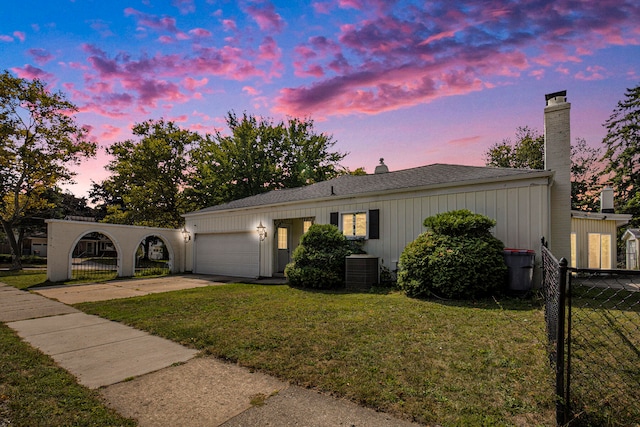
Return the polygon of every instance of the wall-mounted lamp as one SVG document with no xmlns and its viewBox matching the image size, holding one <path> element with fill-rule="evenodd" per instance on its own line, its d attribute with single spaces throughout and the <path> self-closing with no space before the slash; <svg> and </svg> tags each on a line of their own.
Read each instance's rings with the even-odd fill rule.
<svg viewBox="0 0 640 427">
<path fill-rule="evenodd" d="M 183 236 L 184 240 L 185 243 L 191 240 L 191 236 L 187 229 L 185 225 L 181 231 L 181 232 Z"/>
<path fill-rule="evenodd" d="M 267 234 L 266 227 L 260 222 L 260 223 L 257 227 L 257 231 L 259 235 L 260 241 L 264 241 L 267 236 Z"/>
</svg>

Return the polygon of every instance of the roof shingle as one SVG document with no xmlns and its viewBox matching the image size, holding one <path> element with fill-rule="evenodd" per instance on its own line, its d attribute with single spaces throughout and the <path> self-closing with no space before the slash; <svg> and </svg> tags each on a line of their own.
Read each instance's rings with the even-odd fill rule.
<svg viewBox="0 0 640 427">
<path fill-rule="evenodd" d="M 265 193 L 206 208 L 185 215 L 279 204 L 300 201 L 305 201 L 326 198 L 332 196 L 351 196 L 397 190 L 435 186 L 446 184 L 459 185 L 466 182 L 489 181 L 500 179 L 513 179 L 519 176 L 524 178 L 542 174 L 551 175 L 550 171 L 456 165 L 444 164 L 434 164 L 425 166 L 379 174 L 357 175 L 344 175 L 330 180 L 296 188 L 275 190 Z"/>
</svg>

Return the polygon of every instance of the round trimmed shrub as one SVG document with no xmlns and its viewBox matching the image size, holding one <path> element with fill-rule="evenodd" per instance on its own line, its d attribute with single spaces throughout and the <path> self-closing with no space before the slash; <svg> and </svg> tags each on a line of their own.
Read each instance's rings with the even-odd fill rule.
<svg viewBox="0 0 640 427">
<path fill-rule="evenodd" d="M 345 258 L 353 252 L 347 239 L 335 226 L 328 224 L 313 224 L 301 238 L 299 246 L 293 251 L 292 262 L 285 267 L 285 274 L 291 286 L 309 288 L 336 289 L 344 286 L 345 266 Z"/>
<path fill-rule="evenodd" d="M 495 225 L 495 221 L 485 216 L 473 213 L 467 210 L 459 210 L 440 214 L 426 218 L 424 224 L 429 230 L 407 245 L 400 258 L 400 270 L 398 274 L 398 286 L 410 296 L 417 297 L 430 295 L 447 298 L 464 299 L 486 296 L 503 288 L 505 284 L 507 268 L 503 256 L 504 244 L 488 231 Z"/>
</svg>

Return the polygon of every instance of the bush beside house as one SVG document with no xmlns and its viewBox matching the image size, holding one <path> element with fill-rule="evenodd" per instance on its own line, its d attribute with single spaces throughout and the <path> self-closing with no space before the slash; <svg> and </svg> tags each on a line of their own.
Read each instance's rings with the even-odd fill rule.
<svg viewBox="0 0 640 427">
<path fill-rule="evenodd" d="M 290 285 L 296 287 L 334 289 L 343 287 L 345 275 L 345 258 L 352 254 L 353 250 L 346 237 L 335 226 L 328 224 L 313 224 L 301 238 L 300 245 L 293 251 L 292 262 L 285 267 L 285 274 Z"/>
<path fill-rule="evenodd" d="M 483 215 L 475 214 L 467 210 L 459 210 L 436 215 L 425 219 L 424 224 L 429 230 L 423 233 L 415 240 L 407 245 L 400 258 L 400 270 L 398 274 L 398 286 L 410 296 L 417 297 L 432 295 L 447 298 L 464 299 L 481 297 L 503 289 L 506 282 L 507 267 L 503 257 L 504 244 L 490 233 L 490 229 L 495 225 L 495 221 Z"/>
</svg>

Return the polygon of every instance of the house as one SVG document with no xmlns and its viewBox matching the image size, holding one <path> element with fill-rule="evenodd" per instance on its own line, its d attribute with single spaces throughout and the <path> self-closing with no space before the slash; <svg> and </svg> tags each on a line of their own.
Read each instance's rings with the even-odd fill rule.
<svg viewBox="0 0 640 427">
<path fill-rule="evenodd" d="M 252 277 L 281 275 L 303 233 L 313 223 L 334 224 L 350 239 L 361 240 L 365 252 L 379 258 L 380 265 L 395 271 L 400 256 L 405 246 L 425 230 L 423 218 L 447 211 L 465 209 L 491 217 L 497 221 L 494 233 L 507 247 L 539 250 L 541 236 L 547 238 L 554 253 L 568 258 L 570 253 L 570 131 L 569 116 L 570 104 L 566 102 L 566 91 L 546 95 L 545 122 L 546 170 L 509 169 L 445 164 L 435 164 L 392 172 L 383 163 L 376 168 L 376 173 L 362 176 L 347 175 L 299 188 L 277 190 L 184 214 L 185 229 L 193 238 L 186 243 L 186 269 L 197 273 Z M 259 225 L 266 231 L 258 235 Z"/>
<path fill-rule="evenodd" d="M 617 229 L 630 221 L 633 216 L 626 214 L 616 214 L 614 208 L 614 190 L 606 185 L 602 190 L 600 199 L 601 205 L 600 212 L 588 212 L 572 210 L 571 215 L 571 249 L 570 266 L 577 268 L 600 269 L 617 269 Z"/>
<path fill-rule="evenodd" d="M 640 269 L 640 248 L 639 244 L 640 238 L 640 229 L 634 228 L 632 229 L 627 229 L 624 233 L 622 237 L 622 241 L 625 242 L 625 248 L 626 268 L 632 270 L 636 270 Z"/>
</svg>

